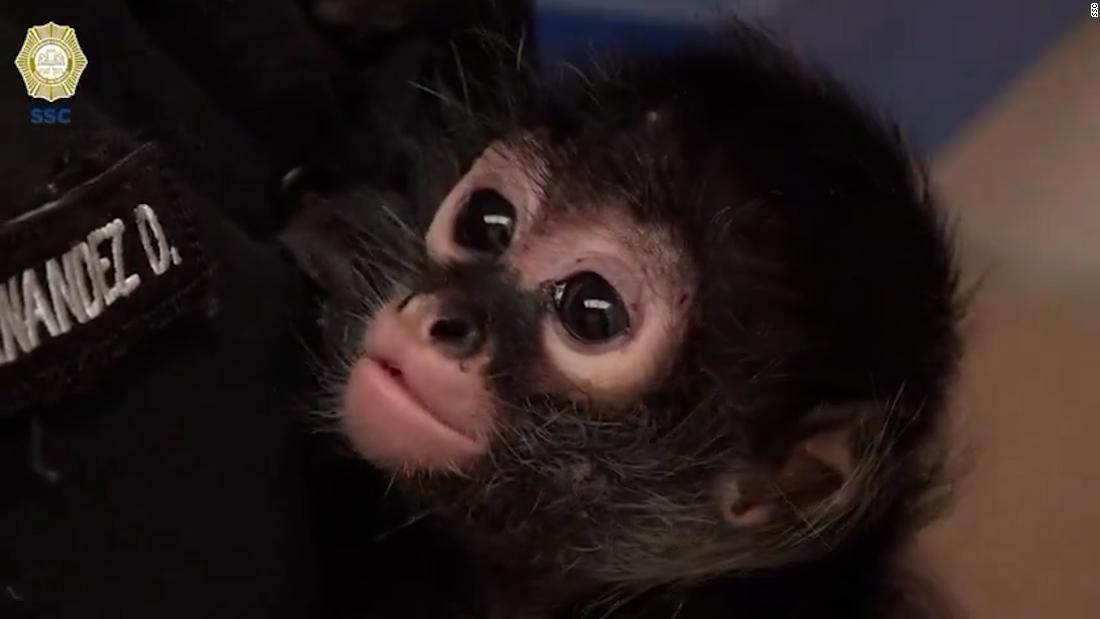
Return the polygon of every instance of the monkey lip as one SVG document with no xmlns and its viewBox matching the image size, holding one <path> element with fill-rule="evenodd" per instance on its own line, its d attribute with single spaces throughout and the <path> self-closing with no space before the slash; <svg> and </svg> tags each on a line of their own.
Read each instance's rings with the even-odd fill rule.
<svg viewBox="0 0 1100 619">
<path fill-rule="evenodd" d="M 445 412 L 436 410 L 426 404 L 423 397 L 394 362 L 369 356 L 360 359 L 354 366 L 345 394 L 345 410 L 344 427 L 353 443 L 364 455 L 382 465 L 395 468 L 416 467 L 434 469 L 449 469 L 473 459 L 484 451 L 485 446 L 477 436 L 446 417 Z"/>
<path fill-rule="evenodd" d="M 404 374 L 395 364 L 383 359 L 368 358 L 366 362 L 369 366 L 374 379 L 386 390 L 399 390 L 399 393 L 393 393 L 393 395 L 406 398 L 412 409 L 416 410 L 430 418 L 442 426 L 471 441 L 475 440 L 473 436 L 454 424 L 425 404 L 413 388 L 405 378 Z"/>
<path fill-rule="evenodd" d="M 388 375 L 389 379 L 394 383 L 397 388 L 402 389 L 409 399 L 427 415 L 442 425 L 456 433 L 472 440 L 475 439 L 468 432 L 450 422 L 444 417 L 437 413 L 420 398 L 411 384 L 406 380 L 402 371 L 395 365 L 385 359 L 372 359 L 368 361 L 377 366 Z"/>
</svg>

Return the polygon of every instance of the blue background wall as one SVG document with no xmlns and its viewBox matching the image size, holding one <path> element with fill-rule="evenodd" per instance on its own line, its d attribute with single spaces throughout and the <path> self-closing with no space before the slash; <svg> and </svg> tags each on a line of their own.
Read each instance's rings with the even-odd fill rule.
<svg viewBox="0 0 1100 619">
<path fill-rule="evenodd" d="M 668 47 L 704 31 L 730 12 L 761 23 L 791 42 L 804 57 L 831 69 L 860 95 L 892 114 L 915 145 L 928 150 L 944 145 L 983 106 L 995 97 L 1076 23 L 1088 18 L 1089 5 L 1083 0 L 539 0 L 540 38 L 544 53 L 551 58 L 566 58 L 609 47 Z"/>
</svg>

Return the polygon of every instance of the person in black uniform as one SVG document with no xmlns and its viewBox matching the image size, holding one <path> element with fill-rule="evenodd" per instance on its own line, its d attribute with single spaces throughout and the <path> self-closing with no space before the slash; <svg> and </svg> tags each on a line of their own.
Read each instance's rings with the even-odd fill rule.
<svg viewBox="0 0 1100 619">
<path fill-rule="evenodd" d="M 0 344 L 0 617 L 287 617 L 353 615 L 373 593 L 344 571 L 354 559 L 340 544 L 339 529 L 352 514 L 371 516 L 376 505 L 360 502 L 346 512 L 326 480 L 363 472 L 338 468 L 308 440 L 303 403 L 313 387 L 307 351 L 314 327 L 313 292 L 275 238 L 294 213 L 298 188 L 355 181 L 401 192 L 405 160 L 393 145 L 409 124 L 429 122 L 408 82 L 448 69 L 452 45 L 474 26 L 494 28 L 510 37 L 527 36 L 532 14 L 523 2 L 363 2 L 58 0 L 50 3 L 10 0 L 0 6 L 0 54 L 16 55 L 30 27 L 50 22 L 73 27 L 89 62 L 72 97 L 50 103 L 29 97 L 16 71 L 0 72 Z M 68 124 L 34 124 L 34 109 L 67 107 Z"/>
</svg>

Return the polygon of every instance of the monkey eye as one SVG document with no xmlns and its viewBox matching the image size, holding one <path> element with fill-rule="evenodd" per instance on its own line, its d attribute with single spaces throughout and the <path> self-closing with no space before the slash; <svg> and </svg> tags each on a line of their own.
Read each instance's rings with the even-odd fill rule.
<svg viewBox="0 0 1100 619">
<path fill-rule="evenodd" d="M 583 343 L 594 344 L 606 342 L 628 331 L 630 326 L 628 312 L 620 296 L 609 282 L 598 274 L 589 271 L 576 274 L 560 282 L 555 286 L 553 299 L 559 320 L 572 337 Z"/>
<path fill-rule="evenodd" d="M 455 242 L 466 249 L 496 256 L 501 254 L 508 248 L 514 232 L 516 216 L 516 208 L 503 196 L 493 189 L 480 189 L 473 192 L 456 219 L 454 233 Z"/>
</svg>

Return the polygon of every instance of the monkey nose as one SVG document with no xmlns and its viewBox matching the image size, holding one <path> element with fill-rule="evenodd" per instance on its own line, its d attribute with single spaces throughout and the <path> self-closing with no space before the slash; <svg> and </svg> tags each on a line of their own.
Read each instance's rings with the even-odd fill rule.
<svg viewBox="0 0 1100 619">
<path fill-rule="evenodd" d="M 471 357 L 480 351 L 486 339 L 485 330 L 485 321 L 477 311 L 468 308 L 458 307 L 444 307 L 439 316 L 430 326 L 429 334 L 432 345 L 445 355 L 455 359 L 463 359 Z"/>
</svg>

